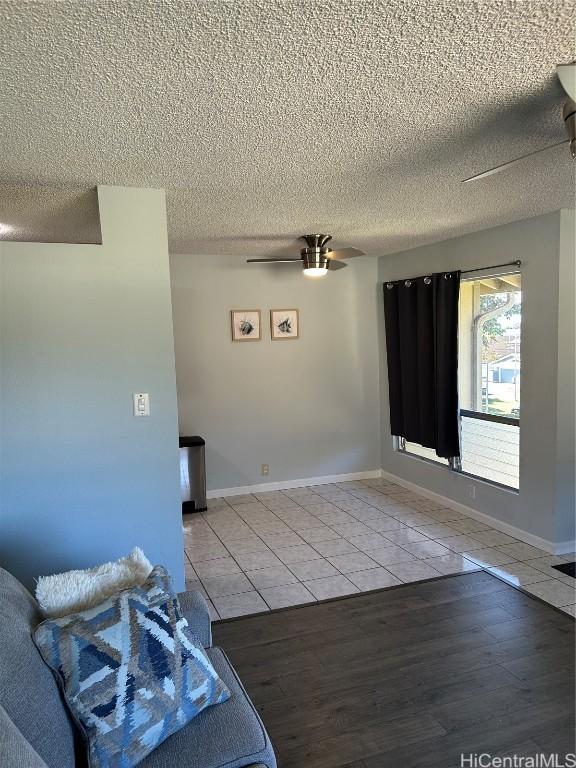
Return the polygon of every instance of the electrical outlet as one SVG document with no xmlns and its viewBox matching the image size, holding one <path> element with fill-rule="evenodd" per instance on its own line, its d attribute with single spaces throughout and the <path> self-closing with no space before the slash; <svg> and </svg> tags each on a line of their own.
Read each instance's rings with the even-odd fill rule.
<svg viewBox="0 0 576 768">
<path fill-rule="evenodd" d="M 472 483 L 469 487 L 469 495 L 471 499 L 475 499 L 476 497 L 476 486 L 473 484 Z"/>
<path fill-rule="evenodd" d="M 269 465 L 267 464 L 262 464 L 261 467 L 261 475 L 265 476 L 269 475 Z"/>
</svg>

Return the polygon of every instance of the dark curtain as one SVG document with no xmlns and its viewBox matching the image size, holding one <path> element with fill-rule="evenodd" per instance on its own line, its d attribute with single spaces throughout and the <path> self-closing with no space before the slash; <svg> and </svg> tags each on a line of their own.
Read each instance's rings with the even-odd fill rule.
<svg viewBox="0 0 576 768">
<path fill-rule="evenodd" d="M 458 311 L 460 272 L 451 272 L 383 284 L 384 298 L 391 428 L 392 434 L 435 450 L 438 456 L 448 458 L 460 456 L 457 374 L 458 364 Z"/>
</svg>

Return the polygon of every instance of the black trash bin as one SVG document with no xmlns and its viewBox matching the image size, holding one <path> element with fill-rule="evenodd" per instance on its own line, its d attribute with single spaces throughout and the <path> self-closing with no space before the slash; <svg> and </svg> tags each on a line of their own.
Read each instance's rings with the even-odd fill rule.
<svg viewBox="0 0 576 768">
<path fill-rule="evenodd" d="M 179 440 L 180 452 L 180 469 L 182 504 L 182 513 L 205 511 L 207 507 L 206 502 L 205 446 L 204 438 L 197 436 L 180 436 Z"/>
</svg>

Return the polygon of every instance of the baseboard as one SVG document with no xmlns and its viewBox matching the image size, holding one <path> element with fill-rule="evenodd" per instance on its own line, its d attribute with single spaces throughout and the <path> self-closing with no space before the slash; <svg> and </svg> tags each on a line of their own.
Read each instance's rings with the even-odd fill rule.
<svg viewBox="0 0 576 768">
<path fill-rule="evenodd" d="M 359 480 L 381 478 L 381 470 L 369 470 L 366 471 L 316 477 L 311 477 L 294 480 L 287 480 L 212 490 L 207 492 L 207 498 L 210 499 L 226 496 L 233 496 L 252 493 L 259 493 L 280 490 L 297 488 L 314 485 L 322 485 L 340 482 Z"/>
<path fill-rule="evenodd" d="M 567 541 L 565 542 L 557 543 L 555 546 L 555 550 L 552 554 L 561 555 L 576 552 L 576 541 Z"/>
<path fill-rule="evenodd" d="M 576 542 L 570 541 L 557 543 L 546 540 L 516 527 L 487 514 L 474 509 L 405 479 L 386 471 L 382 469 L 381 477 L 402 486 L 409 490 L 416 492 L 427 498 L 441 503 L 445 506 L 468 516 L 480 522 L 485 523 L 498 530 L 533 546 L 555 555 L 560 555 L 575 551 Z"/>
</svg>

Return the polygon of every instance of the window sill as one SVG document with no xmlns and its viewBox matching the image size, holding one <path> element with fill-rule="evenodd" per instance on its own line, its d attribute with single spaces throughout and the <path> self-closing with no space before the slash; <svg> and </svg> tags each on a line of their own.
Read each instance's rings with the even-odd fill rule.
<svg viewBox="0 0 576 768">
<path fill-rule="evenodd" d="M 510 493 L 516 496 L 520 496 L 520 489 L 512 486 L 508 486 L 461 470 L 453 470 L 450 466 L 416 454 L 413 454 L 396 446 L 395 452 L 400 455 L 404 456 L 416 461 L 422 462 L 429 466 L 433 466 L 449 473 L 457 477 L 461 477 L 473 480 L 486 486 Z"/>
</svg>

